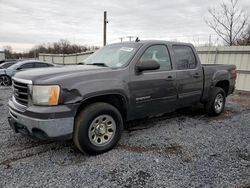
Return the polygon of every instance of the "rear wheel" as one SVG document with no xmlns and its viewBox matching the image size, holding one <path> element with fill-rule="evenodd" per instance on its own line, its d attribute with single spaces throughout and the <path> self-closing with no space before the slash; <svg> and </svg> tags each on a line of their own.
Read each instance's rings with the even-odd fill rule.
<svg viewBox="0 0 250 188">
<path fill-rule="evenodd" d="M 225 106 L 226 96 L 226 95 L 223 89 L 218 87 L 215 87 L 212 92 L 211 95 L 210 100 L 205 104 L 205 108 L 208 115 L 213 116 L 215 116 L 221 114 Z"/>
<path fill-rule="evenodd" d="M 10 77 L 5 75 L 1 75 L 0 78 L 0 86 L 10 86 L 11 84 L 11 78 Z"/>
<path fill-rule="evenodd" d="M 80 112 L 75 121 L 74 136 L 74 142 L 77 147 L 80 151 L 85 152 L 91 154 L 98 154 L 103 153 L 113 148 L 116 144 L 120 138 L 123 128 L 123 122 L 122 117 L 119 111 L 113 106 L 109 104 L 105 103 L 95 103 L 88 106 Z"/>
</svg>

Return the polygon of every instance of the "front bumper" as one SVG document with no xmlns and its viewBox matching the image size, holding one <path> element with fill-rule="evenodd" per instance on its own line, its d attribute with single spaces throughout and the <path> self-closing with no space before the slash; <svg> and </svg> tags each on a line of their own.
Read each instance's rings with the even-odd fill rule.
<svg viewBox="0 0 250 188">
<path fill-rule="evenodd" d="M 41 107 L 40 114 L 37 106 L 35 111 L 31 112 L 29 108 L 23 112 L 18 110 L 11 99 L 8 104 L 9 104 L 9 115 L 8 120 L 11 127 L 14 131 L 23 134 L 41 139 L 45 140 L 50 139 L 58 139 L 62 140 L 67 139 L 71 139 L 73 131 L 74 123 L 74 116 L 72 116 L 74 109 L 73 107 L 62 106 L 50 107 Z M 35 116 L 31 116 L 32 113 Z M 64 115 L 67 114 L 68 116 Z M 32 109 L 35 107 L 31 108 Z"/>
</svg>

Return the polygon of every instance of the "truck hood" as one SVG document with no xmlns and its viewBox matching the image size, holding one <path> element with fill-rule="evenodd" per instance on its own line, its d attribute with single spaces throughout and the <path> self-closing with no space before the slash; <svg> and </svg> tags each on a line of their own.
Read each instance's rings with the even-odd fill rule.
<svg viewBox="0 0 250 188">
<path fill-rule="evenodd" d="M 34 84 L 35 83 L 41 84 L 46 83 L 50 84 L 51 83 L 56 83 L 65 79 L 71 79 L 75 77 L 83 76 L 91 74 L 95 74 L 99 72 L 105 72 L 111 70 L 111 68 L 107 67 L 94 66 L 90 65 L 68 65 L 66 66 L 58 67 L 44 68 L 40 68 L 17 72 L 14 77 L 27 80 L 32 80 Z"/>
</svg>

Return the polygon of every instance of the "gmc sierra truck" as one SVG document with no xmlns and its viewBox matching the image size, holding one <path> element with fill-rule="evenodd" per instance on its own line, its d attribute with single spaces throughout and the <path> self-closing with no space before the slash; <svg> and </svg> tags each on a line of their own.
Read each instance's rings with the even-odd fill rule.
<svg viewBox="0 0 250 188">
<path fill-rule="evenodd" d="M 197 103 L 203 103 L 208 115 L 219 115 L 224 109 L 226 97 L 234 91 L 236 76 L 236 65 L 202 65 L 193 45 L 185 43 L 158 41 L 138 41 L 136 42 L 116 43 L 104 47 L 86 59 L 81 65 L 47 68 L 42 68 L 20 72 L 13 77 L 13 95 L 9 102 L 9 124 L 16 132 L 42 139 L 72 139 L 79 150 L 91 154 L 100 154 L 113 148 L 120 138 L 125 122 L 141 118 L 150 117 L 158 114 L 171 112 L 177 109 L 190 106 Z"/>
</svg>

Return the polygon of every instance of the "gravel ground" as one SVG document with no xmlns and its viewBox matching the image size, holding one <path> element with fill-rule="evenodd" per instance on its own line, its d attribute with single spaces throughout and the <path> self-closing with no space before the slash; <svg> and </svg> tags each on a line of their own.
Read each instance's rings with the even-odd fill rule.
<svg viewBox="0 0 250 188">
<path fill-rule="evenodd" d="M 112 150 L 104 154 L 96 156 L 90 156 L 79 153 L 71 141 L 63 142 L 48 142 L 33 140 L 14 133 L 9 127 L 7 120 L 7 101 L 12 91 L 8 88 L 0 88 L 0 187 L 96 187 L 243 187 L 250 187 L 250 95 L 236 95 L 229 97 L 224 113 L 217 117 L 207 117 L 201 107 L 185 109 L 178 112 L 147 120 L 142 120 L 129 123 L 136 126 L 124 132 L 118 145 Z"/>
</svg>

